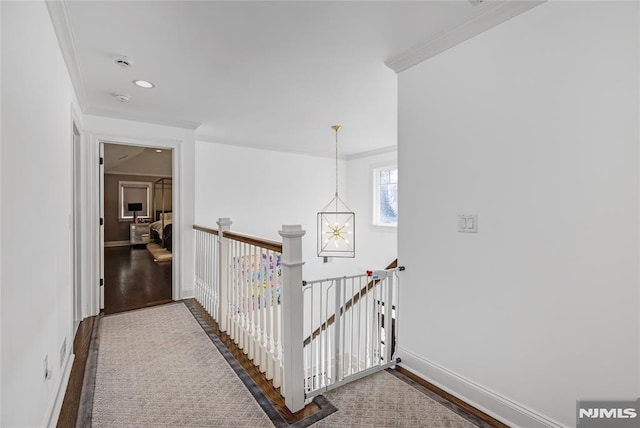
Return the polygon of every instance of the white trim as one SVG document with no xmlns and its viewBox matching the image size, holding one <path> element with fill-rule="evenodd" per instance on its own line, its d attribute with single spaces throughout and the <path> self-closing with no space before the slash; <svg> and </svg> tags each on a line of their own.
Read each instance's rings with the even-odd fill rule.
<svg viewBox="0 0 640 428">
<path fill-rule="evenodd" d="M 527 1 L 523 0 L 508 0 L 504 2 L 484 2 L 476 7 L 486 10 L 479 15 L 453 29 L 445 32 L 435 39 L 431 39 L 419 44 L 408 50 L 385 61 L 386 65 L 397 73 L 401 72 L 430 58 L 512 18 L 545 2 L 546 0 Z"/>
<path fill-rule="evenodd" d="M 96 192 L 99 196 L 98 201 L 98 211 L 100 219 L 99 226 L 99 236 L 98 240 L 99 246 L 99 283 L 99 287 L 98 308 L 103 311 L 104 307 L 104 291 L 105 287 L 104 280 L 105 276 L 104 267 L 105 263 L 104 250 L 105 228 L 104 222 L 105 216 L 105 195 L 104 164 L 104 149 L 105 143 L 99 141 L 98 146 L 98 152 L 101 160 L 98 166 L 98 191 Z"/>
<path fill-rule="evenodd" d="M 402 360 L 399 365 L 476 408 L 510 426 L 533 428 L 568 428 L 568 427 L 525 406 L 494 391 L 436 363 L 428 360 L 406 349 L 398 347 L 398 355 Z"/>
<path fill-rule="evenodd" d="M 357 153 L 346 155 L 346 160 L 350 160 L 369 157 L 393 152 L 397 152 L 398 148 L 396 144 L 395 146 L 390 146 Z"/>
<path fill-rule="evenodd" d="M 177 119 L 149 117 L 129 112 L 121 112 L 102 108 L 98 108 L 89 106 L 85 111 L 85 114 L 107 117 L 117 119 L 121 119 L 138 122 L 152 124 L 195 130 L 201 126 L 201 123 Z"/>
<path fill-rule="evenodd" d="M 306 149 L 307 146 L 293 147 L 277 146 L 271 145 L 267 147 L 261 141 L 228 141 L 204 134 L 196 134 L 195 139 L 196 142 L 218 144 L 228 146 L 246 148 L 274 152 L 300 155 L 305 156 L 335 159 L 335 152 L 325 151 L 319 154 L 317 150 Z M 340 154 L 339 159 L 348 160 L 348 155 L 344 154 Z"/>
<path fill-rule="evenodd" d="M 99 248 L 100 242 L 99 237 L 100 231 L 99 220 L 100 216 L 99 207 L 99 201 L 100 197 L 99 192 L 99 144 L 94 144 L 95 136 L 88 132 L 86 134 L 86 156 L 85 161 L 88 166 L 83 172 L 83 178 L 87 185 L 85 209 L 86 215 L 86 219 L 83 223 L 83 233 L 87 241 L 86 253 L 89 259 L 88 280 L 85 288 L 87 297 L 89 298 L 87 316 L 97 315 L 100 311 L 99 304 L 100 252 Z"/>
<path fill-rule="evenodd" d="M 45 427 L 56 427 L 66 392 L 67 387 L 70 377 L 72 366 L 76 356 L 69 350 L 66 359 L 66 363 L 59 382 L 56 394 L 55 395 L 50 402 L 45 413 L 43 420 L 40 426 Z"/>
<path fill-rule="evenodd" d="M 131 245 L 129 240 L 123 240 L 121 241 L 109 241 L 104 243 L 104 247 L 106 248 L 117 247 L 129 246 Z"/>
<path fill-rule="evenodd" d="M 105 171 L 104 174 L 107 175 L 114 175 L 135 176 L 142 176 L 156 178 L 173 178 L 170 176 L 168 176 L 164 174 L 161 175 L 157 174 L 141 173 L 131 172 L 133 173 L 118 171 Z M 107 143 L 110 144 L 112 143 Z"/>
<path fill-rule="evenodd" d="M 84 318 L 85 308 L 84 274 L 86 270 L 83 263 L 83 258 L 87 256 L 82 249 L 87 247 L 83 246 L 84 236 L 82 225 L 82 220 L 86 216 L 83 205 L 83 189 L 86 184 L 82 176 L 82 168 L 76 168 L 82 165 L 83 146 L 82 142 L 83 134 L 82 123 L 73 101 L 70 108 L 71 126 L 71 169 L 70 173 L 71 179 L 71 206 L 70 227 L 71 232 L 70 265 L 70 271 L 72 280 L 71 299 L 72 317 L 71 330 L 72 336 L 76 325 Z M 76 300 L 78 292 L 80 298 L 78 303 Z"/>
<path fill-rule="evenodd" d="M 195 288 L 183 288 L 181 294 L 181 299 L 187 299 L 194 298 L 195 296 Z"/>
<path fill-rule="evenodd" d="M 371 189 L 372 193 L 371 210 L 371 214 L 370 219 L 372 227 L 381 228 L 389 228 L 397 230 L 397 224 L 385 224 L 379 222 L 380 196 L 380 171 L 387 170 L 398 170 L 397 163 L 390 162 L 376 165 L 371 165 L 370 169 L 372 178 Z"/>
<path fill-rule="evenodd" d="M 118 183 L 118 221 L 133 221 L 135 216 L 124 216 L 124 188 L 128 187 L 135 188 L 146 188 L 146 215 L 138 215 L 138 218 L 144 219 L 153 218 L 152 211 L 152 202 L 154 199 L 153 191 L 154 187 L 154 183 L 149 181 L 141 181 L 119 180 Z"/>
<path fill-rule="evenodd" d="M 49 13 L 58 41 L 66 65 L 80 106 L 80 109 L 84 111 L 87 106 L 86 92 L 84 87 L 83 74 L 74 34 L 72 28 L 67 5 L 65 1 L 53 0 L 45 0 Z"/>
<path fill-rule="evenodd" d="M 88 185 L 93 189 L 91 203 L 91 208 L 88 212 L 97 213 L 92 218 L 96 220 L 95 226 L 90 228 L 90 233 L 92 237 L 92 246 L 88 249 L 92 255 L 93 264 L 91 284 L 96 284 L 91 287 L 92 293 L 92 315 L 97 315 L 100 310 L 99 282 L 100 278 L 100 228 L 97 221 L 100 215 L 99 177 L 100 173 L 99 164 L 99 148 L 101 143 L 110 143 L 146 147 L 158 147 L 172 150 L 172 177 L 177 184 L 176 191 L 172 192 L 172 206 L 177 207 L 174 211 L 173 222 L 181 227 L 174 227 L 173 233 L 172 299 L 179 300 L 183 298 L 183 285 L 194 287 L 190 284 L 182 284 L 182 270 L 190 268 L 182 265 L 185 238 L 181 235 L 183 212 L 185 208 L 182 203 L 183 178 L 181 165 L 183 146 L 183 141 L 172 139 L 156 139 L 134 138 L 97 133 L 90 134 L 91 158 L 88 163 L 88 173 L 93 181 Z M 193 288 L 184 289 L 184 293 L 189 292 L 193 295 Z"/>
</svg>

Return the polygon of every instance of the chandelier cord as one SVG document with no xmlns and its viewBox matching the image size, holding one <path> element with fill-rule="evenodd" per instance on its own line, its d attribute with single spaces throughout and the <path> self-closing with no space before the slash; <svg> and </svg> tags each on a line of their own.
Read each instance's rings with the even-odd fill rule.
<svg viewBox="0 0 640 428">
<path fill-rule="evenodd" d="M 338 181 L 339 177 L 338 170 L 338 134 L 339 128 L 336 127 L 336 133 L 335 154 L 336 174 L 336 189 L 335 193 L 336 203 L 336 213 L 338 210 L 338 197 L 339 199 L 338 192 Z"/>
</svg>

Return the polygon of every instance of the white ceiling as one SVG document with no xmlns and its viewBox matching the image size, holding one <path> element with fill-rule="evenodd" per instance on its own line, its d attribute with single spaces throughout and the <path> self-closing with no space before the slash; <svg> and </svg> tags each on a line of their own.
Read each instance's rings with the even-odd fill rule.
<svg viewBox="0 0 640 428">
<path fill-rule="evenodd" d="M 446 40 L 460 28 L 468 28 L 493 9 L 497 9 L 508 2 L 475 1 L 281 1 L 199 1 L 70 1 L 48 5 L 83 111 L 87 113 L 195 128 L 198 140 L 328 156 L 332 156 L 334 137 L 330 125 L 341 124 L 340 144 L 342 155 L 348 155 L 386 148 L 397 144 L 397 76 L 385 61 L 418 52 L 420 47 L 439 42 L 438 52 L 460 41 Z M 133 66 L 127 70 L 116 65 L 113 60 L 118 54 L 131 58 Z M 136 87 L 131 83 L 135 78 L 154 82 L 156 88 L 147 90 Z M 119 103 L 113 96 L 114 92 L 131 95 L 130 104 Z"/>
</svg>

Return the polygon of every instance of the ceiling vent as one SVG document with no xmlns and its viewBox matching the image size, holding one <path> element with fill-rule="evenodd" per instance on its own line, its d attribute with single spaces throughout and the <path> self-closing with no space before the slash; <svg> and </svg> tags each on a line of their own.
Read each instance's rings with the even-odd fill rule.
<svg viewBox="0 0 640 428">
<path fill-rule="evenodd" d="M 123 103 L 128 103 L 130 100 L 130 96 L 125 94 L 116 93 L 114 96 L 117 100 Z"/>
<path fill-rule="evenodd" d="M 133 65 L 131 59 L 125 56 L 116 56 L 114 60 L 117 65 L 124 68 L 129 68 Z"/>
</svg>

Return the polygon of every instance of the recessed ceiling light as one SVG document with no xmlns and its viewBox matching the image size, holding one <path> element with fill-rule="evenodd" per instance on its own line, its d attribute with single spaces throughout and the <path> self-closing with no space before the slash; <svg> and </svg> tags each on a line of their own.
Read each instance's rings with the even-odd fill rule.
<svg viewBox="0 0 640 428">
<path fill-rule="evenodd" d="M 133 82 L 136 86 L 147 89 L 153 88 L 155 85 L 150 82 L 143 80 L 134 80 Z"/>
<path fill-rule="evenodd" d="M 159 149 L 154 150 L 158 153 L 161 153 L 163 151 Z"/>
</svg>

